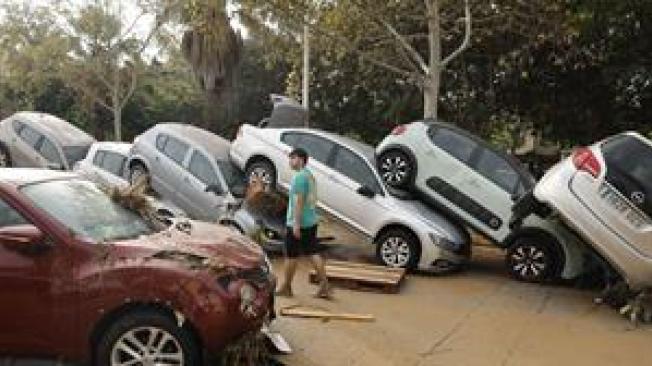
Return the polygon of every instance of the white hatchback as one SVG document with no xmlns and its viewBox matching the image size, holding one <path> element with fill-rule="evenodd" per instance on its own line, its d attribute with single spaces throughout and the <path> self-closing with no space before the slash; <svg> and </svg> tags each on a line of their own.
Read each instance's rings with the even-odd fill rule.
<svg viewBox="0 0 652 366">
<path fill-rule="evenodd" d="M 513 200 L 533 188 L 536 181 L 516 160 L 492 147 L 484 140 L 450 124 L 426 120 L 396 127 L 376 148 L 380 176 L 391 187 L 416 191 L 425 202 L 445 212 L 454 219 L 478 231 L 499 246 L 506 249 L 506 265 L 510 273 L 518 279 L 535 282 L 559 278 L 573 278 L 581 274 L 583 263 L 582 247 L 579 239 L 562 225 L 534 216 L 529 217 L 518 230 L 512 230 L 509 225 L 512 214 Z"/>
</svg>

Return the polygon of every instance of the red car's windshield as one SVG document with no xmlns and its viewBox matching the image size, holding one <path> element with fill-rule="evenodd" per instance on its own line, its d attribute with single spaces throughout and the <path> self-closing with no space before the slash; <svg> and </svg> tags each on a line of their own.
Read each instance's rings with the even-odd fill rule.
<svg viewBox="0 0 652 366">
<path fill-rule="evenodd" d="M 24 186 L 21 190 L 33 203 L 79 235 L 85 236 L 99 242 L 113 240 L 134 238 L 144 234 L 149 234 L 154 231 L 143 218 L 116 203 L 93 183 L 82 180 L 58 180 Z"/>
</svg>

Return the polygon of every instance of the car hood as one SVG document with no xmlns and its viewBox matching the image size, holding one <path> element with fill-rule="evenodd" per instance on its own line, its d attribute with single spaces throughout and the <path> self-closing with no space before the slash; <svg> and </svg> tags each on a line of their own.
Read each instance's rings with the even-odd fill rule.
<svg viewBox="0 0 652 366">
<path fill-rule="evenodd" d="M 464 243 L 467 239 L 462 228 L 452 222 L 444 215 L 430 208 L 421 202 L 413 200 L 406 200 L 394 199 L 395 204 L 402 209 L 417 217 L 440 234 L 455 243 Z"/>
<path fill-rule="evenodd" d="M 112 242 L 108 256 L 116 260 L 139 259 L 157 259 L 181 262 L 194 269 L 207 268 L 215 271 L 231 269 L 250 269 L 259 266 L 264 259 L 264 253 L 258 245 L 246 237 L 225 226 L 210 223 L 191 221 L 177 221 L 171 228 L 155 234 L 143 236 L 136 239 Z"/>
</svg>

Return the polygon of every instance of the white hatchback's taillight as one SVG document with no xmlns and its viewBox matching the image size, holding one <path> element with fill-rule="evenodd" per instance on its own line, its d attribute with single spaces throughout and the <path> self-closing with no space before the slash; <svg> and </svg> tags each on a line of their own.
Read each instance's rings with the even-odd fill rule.
<svg viewBox="0 0 652 366">
<path fill-rule="evenodd" d="M 595 155 L 589 148 L 584 147 L 578 149 L 574 152 L 572 156 L 572 160 L 574 165 L 579 171 L 583 171 L 588 173 L 596 178 L 600 175 L 602 168 L 600 163 L 598 159 Z"/>
<path fill-rule="evenodd" d="M 406 132 L 407 128 L 407 126 L 405 125 L 398 125 L 392 130 L 391 134 L 394 135 L 401 135 Z"/>
</svg>

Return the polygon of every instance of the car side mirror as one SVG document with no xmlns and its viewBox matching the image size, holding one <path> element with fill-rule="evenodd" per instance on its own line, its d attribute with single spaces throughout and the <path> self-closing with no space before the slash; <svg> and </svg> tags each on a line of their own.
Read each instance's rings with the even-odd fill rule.
<svg viewBox="0 0 652 366">
<path fill-rule="evenodd" d="M 368 198 L 372 198 L 375 197 L 376 194 L 370 187 L 366 186 L 362 186 L 358 188 L 357 193 L 363 196 Z"/>
<path fill-rule="evenodd" d="M 27 250 L 45 246 L 46 236 L 42 231 L 33 225 L 17 225 L 0 228 L 0 244 L 12 249 L 21 250 Z"/>
<path fill-rule="evenodd" d="M 221 196 L 225 194 L 225 193 L 221 186 L 217 184 L 210 184 L 206 187 L 205 192 L 210 192 L 218 196 Z"/>
</svg>

